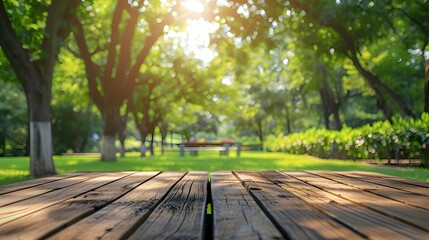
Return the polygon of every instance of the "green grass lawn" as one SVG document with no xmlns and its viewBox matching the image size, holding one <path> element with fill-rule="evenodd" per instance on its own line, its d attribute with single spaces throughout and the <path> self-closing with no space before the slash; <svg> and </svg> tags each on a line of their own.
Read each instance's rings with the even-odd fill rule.
<svg viewBox="0 0 429 240">
<path fill-rule="evenodd" d="M 352 161 L 336 160 L 324 160 L 302 155 L 294 155 L 282 153 L 248 152 L 242 152 L 241 157 L 238 159 L 233 151 L 228 158 L 224 156 L 220 157 L 217 152 L 200 152 L 199 156 L 193 157 L 188 156 L 184 157 L 180 157 L 178 152 L 166 152 L 165 156 L 158 156 L 142 158 L 136 153 L 127 153 L 126 158 L 118 158 L 118 162 L 101 162 L 97 156 L 55 156 L 54 159 L 56 169 L 58 173 L 63 173 L 79 171 L 204 171 L 241 170 L 319 170 L 342 171 L 367 171 L 376 172 L 424 181 L 429 181 L 429 169 L 413 168 L 391 168 L 371 166 L 366 164 Z M 0 158 L 0 185 L 31 179 L 29 176 L 29 161 L 28 157 L 17 157 L 15 158 Z"/>
</svg>

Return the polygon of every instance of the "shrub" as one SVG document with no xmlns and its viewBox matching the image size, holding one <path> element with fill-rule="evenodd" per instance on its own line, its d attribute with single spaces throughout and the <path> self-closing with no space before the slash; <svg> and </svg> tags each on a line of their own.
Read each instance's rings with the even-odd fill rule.
<svg viewBox="0 0 429 240">
<path fill-rule="evenodd" d="M 423 113 L 420 119 L 414 120 L 408 120 L 401 118 L 394 118 L 392 122 L 384 121 L 376 122 L 371 125 L 367 125 L 353 129 L 346 126 L 340 131 L 313 128 L 303 132 L 291 134 L 287 136 L 271 136 L 266 139 L 264 148 L 268 151 L 278 151 L 299 154 L 307 154 L 323 158 L 362 159 L 385 159 L 420 158 L 425 166 L 429 166 L 429 113 Z"/>
</svg>

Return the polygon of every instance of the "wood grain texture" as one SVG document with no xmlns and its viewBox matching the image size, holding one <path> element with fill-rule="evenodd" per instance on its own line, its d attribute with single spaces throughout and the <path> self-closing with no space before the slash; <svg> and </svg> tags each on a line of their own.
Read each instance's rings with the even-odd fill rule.
<svg viewBox="0 0 429 240">
<path fill-rule="evenodd" d="M 275 184 L 292 193 L 304 201 L 310 204 L 322 212 L 351 228 L 370 239 L 426 239 L 428 232 L 421 230 L 399 221 L 354 203 L 345 199 L 341 198 L 310 185 L 291 177 L 278 172 L 272 172 L 268 174 L 264 173 L 261 174 Z"/>
<path fill-rule="evenodd" d="M 394 176 L 387 175 L 379 173 L 371 172 L 355 171 L 352 173 L 359 175 L 365 176 L 376 177 L 390 180 L 411 185 L 420 186 L 420 187 L 429 188 L 429 182 L 426 182 L 409 179 L 402 178 Z"/>
<path fill-rule="evenodd" d="M 162 202 L 133 234 L 127 239 L 203 239 L 205 214 L 206 212 L 208 172 L 190 172 L 175 185 Z"/>
<path fill-rule="evenodd" d="M 100 173 L 88 174 L 85 176 L 92 177 L 85 181 L 81 182 L 72 186 L 54 191 L 18 202 L 0 208 L 0 225 L 4 224 L 45 208 L 69 199 L 102 186 L 112 181 L 116 180 L 130 174 L 128 173 Z"/>
<path fill-rule="evenodd" d="M 350 177 L 356 178 L 360 180 L 365 181 L 383 186 L 397 189 L 426 196 L 429 196 L 429 186 L 427 187 L 423 186 L 426 184 L 419 182 L 416 186 L 416 182 L 411 180 L 397 178 L 392 176 L 375 174 L 368 173 L 368 174 L 360 172 L 337 172 L 340 174 Z"/>
<path fill-rule="evenodd" d="M 85 174 L 83 173 L 75 172 L 77 173 L 70 173 L 58 175 L 56 175 L 48 177 L 35 179 L 22 182 L 15 183 L 3 186 L 0 186 L 0 195 L 24 189 L 29 188 L 48 183 L 56 181 L 63 179 L 80 175 Z"/>
<path fill-rule="evenodd" d="M 213 172 L 209 183 L 207 172 L 102 172 L 67 174 L 5 186 L 0 188 L 0 227 L 0 239 L 195 239 L 393 239 L 429 239 L 429 204 L 426 183 L 379 174 L 362 172 L 333 172 L 323 171 L 295 172 L 273 171 Z M 212 204 L 212 214 L 206 214 L 206 203 Z"/>
<path fill-rule="evenodd" d="M 216 172 L 211 174 L 212 209 L 213 207 L 213 229 L 214 239 L 285 239 L 264 213 L 234 175 L 230 172 Z"/>
<path fill-rule="evenodd" d="M 251 194 L 258 202 L 260 207 L 264 210 L 283 232 L 285 232 L 289 238 L 294 239 L 363 239 L 362 237 L 344 226 L 339 224 L 330 217 L 316 210 L 315 208 L 294 195 L 264 178 L 258 172 L 242 171 L 234 172 L 244 184 Z"/>
<path fill-rule="evenodd" d="M 349 186 L 324 178 L 319 177 L 319 176 L 304 172 L 287 172 L 287 175 L 292 176 L 298 179 L 335 195 L 366 207 L 383 214 L 400 220 L 429 232 L 429 216 L 425 211 L 403 203 L 379 196 L 363 190 Z"/>
<path fill-rule="evenodd" d="M 47 183 L 32 187 L 31 189 L 26 188 L 5 194 L 1 195 L 0 200 L 0 207 L 3 206 L 14 203 L 50 192 L 63 188 L 74 185 L 87 180 L 94 176 L 94 173 L 90 173 L 88 174 L 80 175 L 49 182 Z"/>
<path fill-rule="evenodd" d="M 387 187 L 382 185 L 376 184 L 366 181 L 348 176 L 344 174 L 331 173 L 318 171 L 309 171 L 310 173 L 333 180 L 333 181 L 364 190 L 364 191 L 368 192 L 387 198 L 407 204 L 415 207 L 424 209 L 429 216 L 429 197 L 425 195 L 422 195 L 405 191 L 395 188 Z"/>
<path fill-rule="evenodd" d="M 60 232 L 48 238 L 61 240 L 68 239 L 119 239 L 127 237 L 130 234 L 143 222 L 169 191 L 186 173 L 177 172 L 169 172 L 160 174 L 134 189 L 112 203 Z"/>
<path fill-rule="evenodd" d="M 158 172 L 143 172 L 139 173 L 135 173 L 96 189 L 75 197 L 30 214 L 24 217 L 0 226 L 0 239 L 39 239 L 44 238 L 60 230 L 65 227 L 74 223 L 86 216 L 102 208 L 124 194 L 130 191 L 150 178 L 156 175 Z"/>
</svg>

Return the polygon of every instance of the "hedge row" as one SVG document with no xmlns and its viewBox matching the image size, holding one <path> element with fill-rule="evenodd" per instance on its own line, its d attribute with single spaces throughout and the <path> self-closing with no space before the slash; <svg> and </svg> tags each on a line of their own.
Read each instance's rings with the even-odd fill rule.
<svg viewBox="0 0 429 240">
<path fill-rule="evenodd" d="M 393 119 L 393 123 L 386 121 L 382 121 L 354 129 L 345 127 L 340 131 L 321 129 L 311 129 L 304 132 L 296 133 L 285 136 L 270 136 L 266 139 L 264 147 L 268 151 L 279 151 L 297 154 L 307 154 L 319 157 L 326 158 L 357 159 L 407 159 L 420 158 L 425 166 L 429 166 L 429 114 L 425 113 L 417 120 L 409 120 L 398 118 Z"/>
</svg>

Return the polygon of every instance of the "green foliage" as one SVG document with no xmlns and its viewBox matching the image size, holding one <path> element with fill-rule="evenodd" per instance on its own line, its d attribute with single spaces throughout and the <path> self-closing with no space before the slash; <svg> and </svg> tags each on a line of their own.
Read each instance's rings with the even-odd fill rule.
<svg viewBox="0 0 429 240">
<path fill-rule="evenodd" d="M 5 83 L 0 81 L 0 156 L 21 156 L 25 154 L 26 148 L 27 131 L 26 104 L 24 94 L 20 87 L 14 83 Z"/>
<path fill-rule="evenodd" d="M 0 51 L 0 81 L 7 82 L 11 82 L 18 83 L 19 81 L 16 76 L 6 57 L 3 52 L 4 51 Z"/>
<path fill-rule="evenodd" d="M 173 121 L 177 124 L 174 127 L 174 131 L 183 135 L 187 141 L 194 137 L 199 133 L 205 133 L 209 134 L 210 133 L 217 134 L 219 122 L 218 118 L 207 111 L 201 111 L 201 109 L 198 109 L 198 106 L 193 106 L 197 108 L 189 108 L 187 105 L 185 108 L 181 108 L 183 118 L 179 121 Z"/>
<path fill-rule="evenodd" d="M 54 106 L 53 113 L 54 111 L 53 124 L 53 136 L 54 154 L 61 154 L 69 151 L 78 152 L 92 152 L 94 147 L 97 145 L 97 141 L 101 135 L 101 121 L 98 115 L 89 107 L 86 109 L 78 110 L 69 103 L 63 103 L 63 104 Z"/>
<path fill-rule="evenodd" d="M 94 135 L 100 136 L 101 127 L 102 125 L 100 117 L 95 108 L 91 103 L 87 92 L 85 89 L 87 86 L 84 69 L 84 65 L 70 53 L 64 50 L 59 57 L 59 62 L 55 70 L 52 89 L 53 94 L 52 101 L 52 110 L 53 114 L 52 121 L 54 154 L 61 154 L 69 151 L 78 152 L 84 151 L 91 152 L 98 142 L 95 142 Z"/>
<path fill-rule="evenodd" d="M 323 129 L 311 129 L 304 132 L 291 134 L 285 137 L 281 135 L 277 136 L 270 136 L 267 140 L 265 144 L 266 149 L 270 151 L 282 151 L 295 154 L 309 154 L 315 156 L 326 158 L 373 159 L 389 159 L 420 158 L 423 162 L 425 166 L 429 166 L 429 113 L 424 113 L 419 120 L 407 120 L 400 118 L 394 118 L 393 123 L 386 121 L 381 121 L 355 129 L 345 127 L 340 131 L 335 131 Z"/>
<path fill-rule="evenodd" d="M 13 26 L 18 37 L 22 43 L 24 48 L 29 50 L 31 53 L 34 61 L 35 59 L 43 57 L 42 52 L 40 45 L 44 36 L 44 31 L 46 19 L 48 14 L 47 11 L 49 5 L 48 1 L 34 0 L 13 0 L 4 2 L 5 6 L 9 14 L 8 16 Z"/>
</svg>

